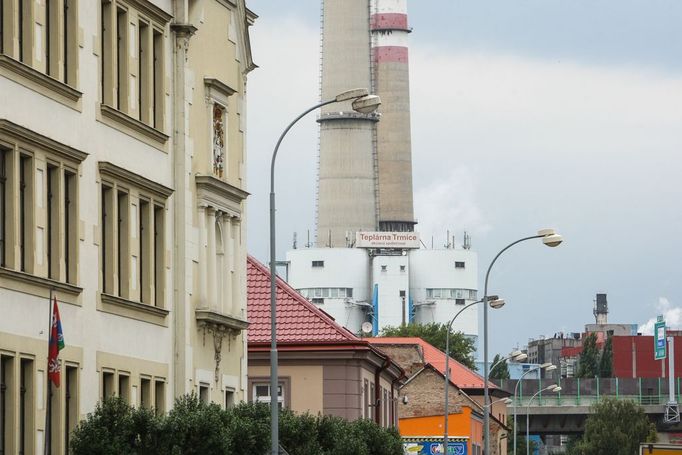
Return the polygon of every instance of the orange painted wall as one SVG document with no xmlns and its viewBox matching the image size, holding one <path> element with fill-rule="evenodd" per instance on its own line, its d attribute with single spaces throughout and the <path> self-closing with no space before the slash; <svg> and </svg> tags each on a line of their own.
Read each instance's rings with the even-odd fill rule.
<svg viewBox="0 0 682 455">
<path fill-rule="evenodd" d="M 462 407 L 462 412 L 457 414 L 449 414 L 448 430 L 449 436 L 458 437 L 465 437 L 469 438 L 468 446 L 469 452 L 473 454 L 471 444 L 474 443 L 482 447 L 482 423 L 479 419 L 472 417 L 470 408 L 466 407 Z M 401 436 L 429 436 L 442 437 L 444 433 L 444 418 L 441 414 L 440 416 L 413 417 L 399 419 L 399 429 Z"/>
</svg>

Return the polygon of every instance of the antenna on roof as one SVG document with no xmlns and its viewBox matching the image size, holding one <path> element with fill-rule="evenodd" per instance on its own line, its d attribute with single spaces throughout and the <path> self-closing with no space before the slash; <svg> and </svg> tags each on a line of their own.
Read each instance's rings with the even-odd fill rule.
<svg viewBox="0 0 682 455">
<path fill-rule="evenodd" d="M 294 250 L 297 249 L 297 232 L 294 232 L 293 235 L 293 248 Z"/>
</svg>

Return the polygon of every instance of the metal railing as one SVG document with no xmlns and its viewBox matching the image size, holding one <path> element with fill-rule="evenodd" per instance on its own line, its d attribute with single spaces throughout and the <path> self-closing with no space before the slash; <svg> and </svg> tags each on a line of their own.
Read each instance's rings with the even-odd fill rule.
<svg viewBox="0 0 682 455">
<path fill-rule="evenodd" d="M 530 379 L 520 381 L 517 395 L 515 399 L 517 407 L 524 407 L 528 405 L 528 400 L 537 392 L 550 385 L 555 383 L 561 386 L 561 391 L 557 393 L 541 392 L 532 402 L 531 407 L 552 406 L 591 406 L 604 397 L 633 401 L 641 405 L 662 405 L 668 402 L 668 380 L 664 378 L 562 378 L 560 379 Z M 513 394 L 516 385 L 519 380 L 496 380 L 495 382 L 503 389 Z M 680 378 L 675 378 L 675 394 L 677 401 L 681 402 L 680 389 Z"/>
</svg>

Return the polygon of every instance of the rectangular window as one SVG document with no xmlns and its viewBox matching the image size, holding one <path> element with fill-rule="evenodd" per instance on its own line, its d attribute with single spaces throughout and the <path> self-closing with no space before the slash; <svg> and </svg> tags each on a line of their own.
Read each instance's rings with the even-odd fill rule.
<svg viewBox="0 0 682 455">
<path fill-rule="evenodd" d="M 199 388 L 199 398 L 201 402 L 207 403 L 210 401 L 209 394 L 209 386 L 203 383 L 200 383 Z"/>
<path fill-rule="evenodd" d="M 33 215 L 33 166 L 32 157 L 25 155 L 21 155 L 20 159 L 19 192 L 19 201 L 20 207 L 19 228 L 20 265 L 19 269 L 24 272 L 32 273 L 32 263 L 31 259 L 33 252 L 32 243 L 33 223 L 32 225 Z"/>
<path fill-rule="evenodd" d="M 312 298 L 311 301 L 311 303 L 316 304 L 324 304 L 324 298 Z"/>
<path fill-rule="evenodd" d="M 375 387 L 373 382 L 370 385 L 370 397 L 369 401 L 370 401 L 369 407 L 370 411 L 368 418 L 370 419 L 374 419 L 377 411 L 377 407 L 378 403 L 376 403 Z"/>
<path fill-rule="evenodd" d="M 252 386 L 252 398 L 254 402 L 270 403 L 271 400 L 270 385 L 269 383 L 254 383 Z M 284 406 L 284 386 L 282 382 L 279 382 L 277 390 L 277 398 L 278 406 L 281 410 Z"/>
<path fill-rule="evenodd" d="M 67 365 L 65 369 L 64 380 L 65 397 L 64 416 L 64 439 L 66 448 L 65 453 L 69 453 L 69 444 L 70 436 L 77 424 L 79 419 L 79 408 L 78 397 L 79 399 L 78 367 Z"/>
<path fill-rule="evenodd" d="M 381 265 L 381 272 L 386 272 L 387 270 L 387 265 Z"/>
<path fill-rule="evenodd" d="M 117 198 L 117 257 L 117 287 L 118 295 L 124 298 L 129 298 L 129 264 L 130 260 L 128 245 L 130 236 L 129 231 L 130 212 L 129 205 L 129 196 L 127 192 L 122 191 L 118 191 Z"/>
<path fill-rule="evenodd" d="M 163 113 L 164 85 L 164 29 L 170 17 L 146 7 L 136 8 L 144 4 L 137 1 L 115 0 L 101 0 L 101 74 L 102 102 L 156 129 L 162 129 L 164 120 Z M 136 85 L 131 85 L 131 77 L 136 77 Z M 138 19 L 135 23 L 129 23 L 132 18 Z M 137 29 L 136 35 L 131 35 L 133 29 Z"/>
<path fill-rule="evenodd" d="M 400 265 L 400 270 L 401 272 L 405 272 L 406 270 L 406 266 L 404 265 Z"/>
<path fill-rule="evenodd" d="M 324 267 L 324 261 L 320 260 L 316 260 L 312 261 L 312 267 L 315 268 L 320 267 Z"/>
<path fill-rule="evenodd" d="M 102 288 L 105 293 L 113 294 L 113 234 L 114 230 L 113 219 L 113 189 L 102 184 L 101 205 L 101 244 L 100 248 L 101 256 L 102 284 Z"/>
<path fill-rule="evenodd" d="M 34 419 L 34 386 L 33 359 L 21 359 L 20 364 L 20 379 L 19 402 L 19 454 L 29 453 L 33 447 L 32 443 L 34 436 L 34 431 L 33 427 Z"/>
<path fill-rule="evenodd" d="M 465 303 L 465 299 L 455 299 L 455 304 L 458 305 L 464 305 Z"/>
<path fill-rule="evenodd" d="M 9 454 L 9 445 L 12 438 L 14 417 L 13 419 L 15 405 L 12 396 L 14 372 L 14 358 L 9 356 L 0 356 L 0 453 Z"/>
<path fill-rule="evenodd" d="M 118 394 L 126 403 L 130 403 L 130 378 L 128 375 L 119 373 L 118 378 Z"/>
<path fill-rule="evenodd" d="M 7 243 L 6 236 L 7 228 L 6 230 L 7 216 L 6 208 L 7 200 L 7 170 L 8 152 L 0 147 L 0 267 L 6 267 L 6 247 Z M 0 3 L 0 12 L 4 6 Z M 2 20 L 0 16 L 0 24 Z"/>
<path fill-rule="evenodd" d="M 162 131 L 164 118 L 163 111 L 164 88 L 163 79 L 164 75 L 163 62 L 163 33 L 155 28 L 153 31 L 153 68 L 152 81 L 153 87 L 151 91 L 152 98 L 150 104 L 153 108 L 153 127 Z"/>
<path fill-rule="evenodd" d="M 154 296 L 154 305 L 158 307 L 164 307 L 165 295 L 164 291 L 165 287 L 164 273 L 165 267 L 164 255 L 165 249 L 165 210 L 164 206 L 154 205 L 154 234 L 153 245 L 154 249 L 152 258 L 154 265 L 153 282 Z"/>
<path fill-rule="evenodd" d="M 369 394 L 368 396 L 369 391 L 368 386 L 369 388 L 369 381 L 366 379 L 364 379 L 363 390 L 363 397 L 364 401 L 363 416 L 365 418 L 369 418 L 369 409 L 370 411 L 369 405 L 370 401 L 369 400 Z"/>
<path fill-rule="evenodd" d="M 46 230 L 48 277 L 52 279 L 58 279 L 59 275 L 59 222 L 59 170 L 57 166 L 47 164 L 47 207 Z"/>
<path fill-rule="evenodd" d="M 100 46 L 101 83 L 102 93 L 102 102 L 113 107 L 112 87 L 113 85 L 112 74 L 114 61 L 112 51 L 113 47 L 112 18 L 112 12 L 113 8 L 112 3 L 108 0 L 101 1 L 101 30 L 100 37 L 101 41 Z"/>
<path fill-rule="evenodd" d="M 76 285 L 77 265 L 78 226 L 77 221 L 78 214 L 77 209 L 77 173 L 65 169 L 64 174 L 64 196 L 63 200 L 64 218 L 64 252 L 65 274 L 64 281 Z"/>
<path fill-rule="evenodd" d="M 165 412 L 165 382 L 162 380 L 155 380 L 154 387 L 154 391 L 155 401 L 154 406 L 157 414 L 161 414 Z"/>
<path fill-rule="evenodd" d="M 455 268 L 459 268 L 464 269 L 465 267 L 465 262 L 461 261 L 456 261 L 455 264 Z"/>
<path fill-rule="evenodd" d="M 144 21 L 138 21 L 138 104 L 139 120 L 148 124 L 152 122 L 150 116 L 152 99 L 151 92 L 151 86 L 152 58 L 150 28 L 149 24 Z"/>
<path fill-rule="evenodd" d="M 5 10 L 5 0 L 0 0 L 0 54 L 4 53 L 4 38 L 5 34 L 4 30 L 5 30 L 4 24 Z M 4 449 L 3 448 L 0 444 L 0 449 Z"/>
<path fill-rule="evenodd" d="M 149 231 L 150 225 L 149 220 L 150 216 L 149 209 L 149 202 L 144 200 L 140 199 L 138 203 L 139 210 L 138 223 L 138 232 L 137 234 L 139 243 L 138 248 L 138 255 L 139 259 L 138 268 L 138 286 L 140 290 L 140 302 L 145 303 L 150 302 L 150 289 L 149 285 L 150 263 L 148 259 L 150 252 Z"/>
<path fill-rule="evenodd" d="M 233 390 L 227 389 L 229 390 L 225 390 L 225 401 L 224 406 L 225 404 L 225 409 L 228 409 L 234 406 L 235 402 L 235 394 L 234 390 Z"/>
<path fill-rule="evenodd" d="M 151 379 L 143 377 L 140 380 L 140 407 L 148 409 L 152 407 L 151 396 L 152 396 L 151 383 Z"/>
<path fill-rule="evenodd" d="M 102 400 L 106 400 L 115 394 L 115 376 L 114 372 L 108 371 L 104 371 L 102 374 L 102 389 L 101 387 L 102 395 Z"/>
<path fill-rule="evenodd" d="M 128 32 L 128 15 L 126 10 L 122 8 L 117 8 L 116 13 L 116 105 L 115 107 L 124 112 L 128 113 Z"/>
</svg>

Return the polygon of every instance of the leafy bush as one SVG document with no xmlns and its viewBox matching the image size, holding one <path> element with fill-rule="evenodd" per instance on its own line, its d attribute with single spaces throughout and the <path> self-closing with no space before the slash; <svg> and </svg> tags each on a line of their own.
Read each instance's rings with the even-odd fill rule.
<svg viewBox="0 0 682 455">
<path fill-rule="evenodd" d="M 121 454 L 140 455 L 218 454 L 245 455 L 268 453 L 270 446 L 270 409 L 266 403 L 242 403 L 225 411 L 217 405 L 204 403 L 195 394 L 184 396 L 176 400 L 174 407 L 166 416 L 156 416 L 152 410 L 131 407 L 120 398 L 111 398 L 98 405 L 78 426 L 72 435 L 71 446 L 73 455 L 117 455 Z M 403 455 L 401 438 L 395 429 L 383 429 L 370 420 L 347 421 L 339 417 L 296 414 L 289 410 L 282 410 L 280 414 L 280 442 L 290 455 Z"/>
</svg>

